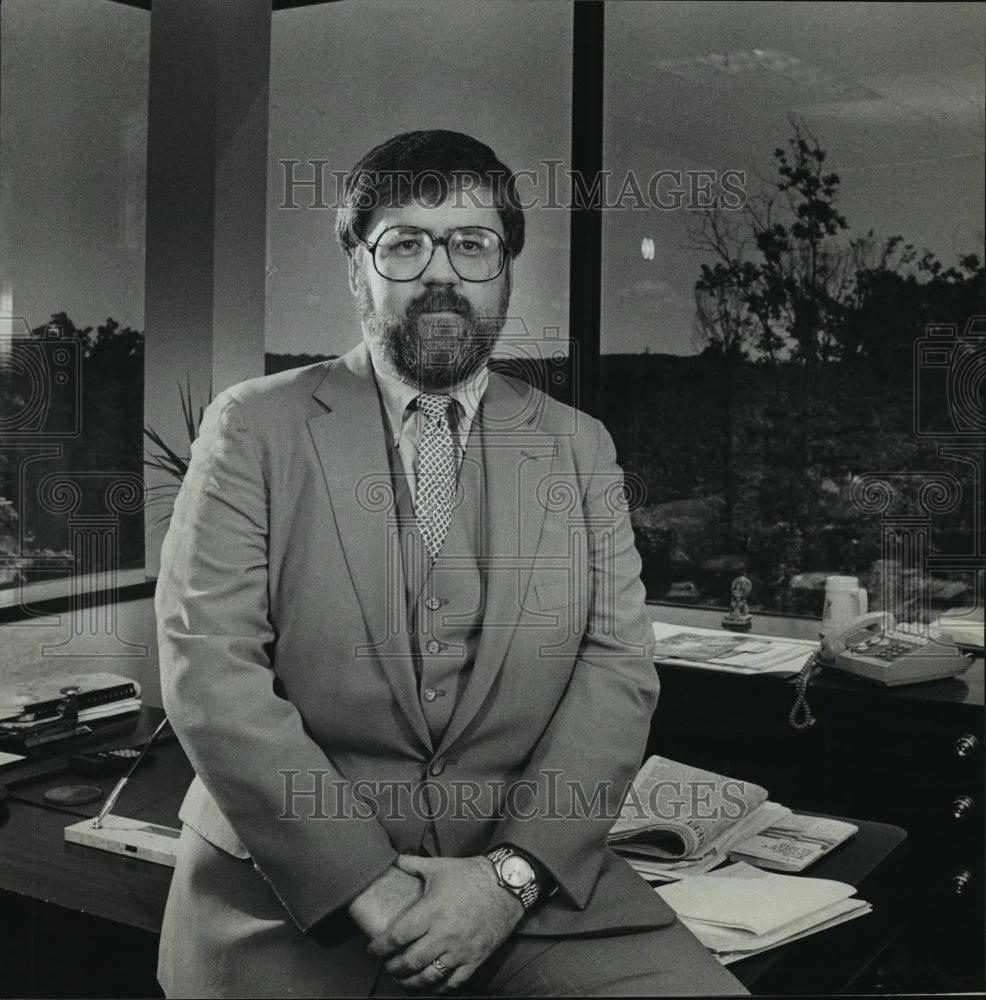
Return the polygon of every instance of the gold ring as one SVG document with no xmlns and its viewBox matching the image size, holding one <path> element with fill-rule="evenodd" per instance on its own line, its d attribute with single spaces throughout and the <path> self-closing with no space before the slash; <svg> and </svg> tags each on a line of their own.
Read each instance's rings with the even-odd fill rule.
<svg viewBox="0 0 986 1000">
<path fill-rule="evenodd" d="M 430 964 L 444 977 L 446 977 L 450 974 L 452 970 L 438 959 L 437 958 Z"/>
</svg>

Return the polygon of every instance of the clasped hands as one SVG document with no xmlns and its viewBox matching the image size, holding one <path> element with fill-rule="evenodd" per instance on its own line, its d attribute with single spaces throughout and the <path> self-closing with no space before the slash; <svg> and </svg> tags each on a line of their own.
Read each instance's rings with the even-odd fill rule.
<svg viewBox="0 0 986 1000">
<path fill-rule="evenodd" d="M 386 970 L 406 989 L 441 994 L 463 985 L 474 972 L 508 937 L 524 912 L 521 901 L 499 884 L 491 862 L 484 856 L 461 858 L 428 858 L 403 855 L 351 904 L 349 913 L 369 939 L 368 953 L 386 959 Z"/>
</svg>

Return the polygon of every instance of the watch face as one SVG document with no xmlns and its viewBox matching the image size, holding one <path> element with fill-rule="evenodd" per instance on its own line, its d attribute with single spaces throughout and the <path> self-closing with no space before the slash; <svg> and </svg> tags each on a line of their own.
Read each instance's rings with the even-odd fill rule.
<svg viewBox="0 0 986 1000">
<path fill-rule="evenodd" d="M 500 868 L 501 877 L 506 884 L 514 888 L 521 889 L 534 879 L 534 873 L 532 867 L 526 860 L 516 855 L 512 855 L 503 861 Z"/>
</svg>

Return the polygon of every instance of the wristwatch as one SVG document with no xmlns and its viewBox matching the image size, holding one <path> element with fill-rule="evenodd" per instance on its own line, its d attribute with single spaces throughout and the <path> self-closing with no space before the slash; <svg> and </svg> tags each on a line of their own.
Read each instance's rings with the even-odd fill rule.
<svg viewBox="0 0 986 1000">
<path fill-rule="evenodd" d="M 534 905 L 539 895 L 539 888 L 534 867 L 524 855 L 508 846 L 500 846 L 487 853 L 487 857 L 493 865 L 499 884 L 518 898 L 526 912 Z"/>
</svg>

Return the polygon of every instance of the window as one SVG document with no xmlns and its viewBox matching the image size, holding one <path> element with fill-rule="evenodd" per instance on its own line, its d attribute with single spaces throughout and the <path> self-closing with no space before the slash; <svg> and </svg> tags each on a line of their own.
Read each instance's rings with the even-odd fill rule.
<svg viewBox="0 0 986 1000">
<path fill-rule="evenodd" d="M 543 364 L 568 357 L 599 386 L 589 405 L 610 427 L 640 506 L 632 512 L 650 598 L 724 605 L 735 574 L 752 577 L 754 608 L 819 616 L 824 576 L 833 572 L 853 574 L 904 617 L 975 600 L 982 570 L 982 351 L 983 82 L 981 5 L 606 4 L 603 82 L 586 71 L 586 52 L 573 50 L 573 12 L 590 4 L 461 2 L 450 20 L 447 2 L 273 3 L 265 219 L 235 231 L 260 194 L 217 183 L 215 206 L 187 219 L 174 247 L 148 240 L 147 273 L 163 276 L 207 258 L 221 271 L 195 290 L 196 306 L 148 291 L 148 328 L 165 314 L 167 335 L 147 344 L 151 384 L 117 376 L 141 351 L 148 57 L 152 16 L 144 8 L 101 0 L 3 2 L 0 197 L 0 437 L 0 585 L 80 574 L 83 556 L 136 569 L 144 562 L 138 513 L 106 508 L 113 526 L 80 523 L 105 499 L 102 475 L 139 476 L 145 421 L 183 447 L 178 388 L 193 357 L 192 409 L 230 382 L 257 373 L 263 349 L 269 370 L 346 350 L 358 340 L 357 320 L 331 229 L 340 174 L 376 140 L 416 127 L 456 127 L 486 140 L 518 171 L 533 207 L 504 353 L 556 392 Z M 584 330 L 577 263 L 596 259 L 571 220 L 580 200 L 602 206 L 600 352 Z M 603 170 L 570 182 L 573 142 L 592 130 L 588 116 L 572 128 L 573 95 L 602 88 Z M 42 407 L 50 439 L 38 450 L 27 357 L 42 358 L 52 374 L 55 354 L 80 371 Z M 173 51 L 199 50 L 200 24 L 231 21 L 222 7 L 173 20 L 164 4 L 152 17 L 172 35 Z M 252 293 L 216 311 L 213 295 L 231 300 L 248 267 L 233 247 L 266 253 L 266 304 Z M 798 198 L 832 230 L 813 242 L 793 232 Z M 267 36 L 245 28 L 238 42 L 247 62 L 265 59 Z M 783 187 L 790 166 L 821 183 L 813 200 Z M 82 496 L 62 509 L 50 491 L 69 472 Z M 244 349 L 242 331 L 264 323 L 265 344 Z M 146 547 L 151 575 L 160 532 Z M 207 226 L 215 246 L 193 237 Z"/>
<path fill-rule="evenodd" d="M 444 0 L 409 3 L 368 0 L 360 3 L 325 4 L 275 12 L 272 35 L 268 201 L 267 370 L 301 364 L 321 356 L 342 354 L 362 338 L 344 263 L 334 239 L 335 208 L 343 174 L 375 144 L 401 132 L 438 127 L 466 132 L 489 144 L 513 171 L 528 171 L 519 192 L 529 203 L 543 195 L 547 169 L 562 177 L 571 151 L 572 13 L 568 2 L 518 3 L 458 2 L 453 19 Z M 536 378 L 542 359 L 557 366 L 557 355 L 568 355 L 569 213 L 559 208 L 528 213 L 528 242 L 523 251 L 511 299 L 511 314 L 498 351 L 517 371 Z"/>
<path fill-rule="evenodd" d="M 3 0 L 0 17 L 0 365 L 0 600 L 21 594 L 21 588 L 67 577 L 100 588 L 111 574 L 144 566 L 142 456 L 145 185 L 149 20 L 148 12 L 100 0 Z"/>
<path fill-rule="evenodd" d="M 731 578 L 743 573 L 753 580 L 753 608 L 820 616 L 826 574 L 858 575 L 876 606 L 886 605 L 902 620 L 923 619 L 941 609 L 966 604 L 981 602 L 984 364 L 982 50 L 967 39 L 983 37 L 982 5 L 651 4 L 606 4 L 604 176 L 608 183 L 603 235 L 600 414 L 614 434 L 625 469 L 639 480 L 647 501 L 633 514 L 649 595 L 656 600 L 728 605 Z"/>
</svg>

